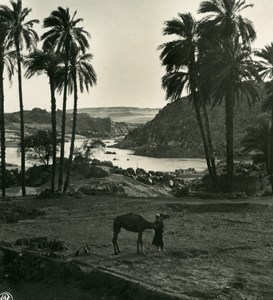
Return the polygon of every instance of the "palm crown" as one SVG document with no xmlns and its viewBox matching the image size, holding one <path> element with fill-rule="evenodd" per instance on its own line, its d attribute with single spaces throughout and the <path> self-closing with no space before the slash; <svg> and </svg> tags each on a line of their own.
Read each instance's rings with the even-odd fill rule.
<svg viewBox="0 0 273 300">
<path fill-rule="evenodd" d="M 33 49 L 36 45 L 38 38 L 37 33 L 33 30 L 33 26 L 35 23 L 39 23 L 39 20 L 35 19 L 30 20 L 26 22 L 26 18 L 31 11 L 31 9 L 27 8 L 22 8 L 22 1 L 18 0 L 17 2 L 11 1 L 12 9 L 5 5 L 0 5 L 0 22 L 7 27 L 7 39 L 14 42 L 21 51 L 25 45 L 27 49 Z M 11 46 L 11 44 L 8 45 Z"/>
<path fill-rule="evenodd" d="M 194 19 L 190 13 L 186 14 L 179 14 L 179 20 L 178 18 L 165 22 L 164 35 L 176 35 L 178 39 L 163 44 L 158 48 L 162 50 L 160 57 L 162 65 L 166 67 L 166 75 L 163 76 L 162 81 L 162 86 L 166 91 L 166 98 L 168 99 L 175 100 L 179 98 L 184 88 L 189 87 L 189 83 L 191 76 L 197 76 L 196 66 L 197 67 L 198 38 L 199 40 L 198 24 Z M 195 89 L 191 86 L 191 93 Z"/>
<path fill-rule="evenodd" d="M 58 9 L 51 12 L 51 15 L 44 20 L 43 27 L 46 28 L 50 28 L 47 32 L 42 35 L 41 39 L 45 41 L 45 45 L 53 46 L 57 53 L 66 52 L 73 47 L 80 49 L 83 53 L 89 48 L 89 44 L 87 39 L 91 35 L 81 27 L 77 27 L 77 24 L 84 19 L 75 19 L 76 13 L 71 17 L 70 15 L 69 8 L 65 9 L 59 6 Z"/>
<path fill-rule="evenodd" d="M 199 13 L 203 13 L 207 14 L 202 21 L 205 27 L 202 29 L 209 35 L 211 35 L 213 31 L 213 36 L 217 36 L 221 39 L 229 39 L 239 35 L 243 43 L 247 43 L 254 40 L 256 38 L 256 34 L 251 21 L 246 18 L 242 18 L 241 12 L 245 9 L 254 5 L 252 4 L 246 4 L 246 0 L 207 0 L 200 3 Z"/>
<path fill-rule="evenodd" d="M 25 66 L 27 67 L 26 72 L 25 74 L 27 78 L 29 78 L 36 74 L 40 75 L 44 73 L 45 73 L 50 76 L 55 77 L 57 70 L 58 65 L 62 62 L 62 60 L 60 56 L 56 55 L 54 51 L 50 50 L 35 50 L 35 51 L 29 54 L 25 62 Z"/>
<path fill-rule="evenodd" d="M 250 103 L 259 99 L 259 95 L 256 82 L 255 81 L 259 76 L 256 62 L 251 59 L 251 50 L 248 46 L 242 45 L 238 40 L 227 48 L 223 48 L 215 49 L 211 55 L 213 56 L 213 63 L 208 68 L 210 73 L 214 74 L 215 79 L 213 92 L 214 104 L 218 104 L 224 100 L 228 89 L 233 95 L 233 101 L 239 101 L 243 94 Z"/>
</svg>

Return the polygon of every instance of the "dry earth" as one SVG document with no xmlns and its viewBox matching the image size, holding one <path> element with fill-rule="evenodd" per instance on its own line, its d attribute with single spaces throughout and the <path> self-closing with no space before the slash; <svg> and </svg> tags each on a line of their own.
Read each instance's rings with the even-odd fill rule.
<svg viewBox="0 0 273 300">
<path fill-rule="evenodd" d="M 90 247 L 90 254 L 76 256 L 78 260 L 105 267 L 133 278 L 162 290 L 179 296 L 183 299 L 226 299 L 268 300 L 273 299 L 273 204 L 272 197 L 257 198 L 242 201 L 228 200 L 202 200 L 195 198 L 186 198 L 179 200 L 175 198 L 158 198 L 154 199 L 136 198 L 121 198 L 98 196 L 91 196 L 78 199 L 70 198 L 40 200 L 33 198 L 27 198 L 23 200 L 19 198 L 0 203 L 0 210 L 9 205 L 16 205 L 45 210 L 46 216 L 30 220 L 23 220 L 18 223 L 10 224 L 1 221 L 0 240 L 13 242 L 17 239 L 27 237 L 46 236 L 64 241 L 70 248 L 68 256 L 74 259 L 73 254 L 87 243 Z M 112 237 L 112 225 L 114 217 L 127 212 L 133 212 L 141 214 L 148 220 L 153 221 L 156 213 L 161 212 L 170 214 L 171 218 L 165 224 L 164 240 L 166 247 L 166 253 L 158 252 L 151 245 L 153 231 L 147 230 L 144 234 L 144 241 L 146 248 L 146 256 L 136 255 L 136 234 L 122 230 L 118 240 L 122 253 L 114 257 L 111 241 Z M 13 289 L 17 293 L 23 286 L 14 284 Z M 60 298 L 56 296 L 56 299 L 94 299 L 92 298 Z M 48 299 L 39 296 L 35 299 Z"/>
</svg>

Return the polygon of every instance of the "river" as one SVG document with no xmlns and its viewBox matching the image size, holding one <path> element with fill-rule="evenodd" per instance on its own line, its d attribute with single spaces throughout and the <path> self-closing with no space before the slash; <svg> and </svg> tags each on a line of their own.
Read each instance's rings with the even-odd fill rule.
<svg viewBox="0 0 273 300">
<path fill-rule="evenodd" d="M 101 151 L 94 152 L 94 158 L 101 160 L 105 160 L 112 161 L 114 165 L 124 168 L 131 167 L 135 169 L 138 168 L 142 168 L 147 171 L 151 170 L 156 171 L 173 171 L 176 169 L 181 169 L 194 168 L 198 171 L 204 171 L 206 168 L 206 161 L 203 159 L 195 159 L 173 158 L 159 158 L 140 156 L 134 155 L 134 151 L 126 149 L 109 148 L 105 150 L 117 153 L 115 154 L 107 154 Z M 13 147 L 8 147 L 6 150 L 6 161 L 11 164 L 20 165 L 20 158 L 17 154 L 17 149 Z M 77 139 L 75 143 L 75 147 L 81 147 L 83 140 L 81 139 Z M 113 145 L 114 140 L 104 140 L 107 146 Z M 65 148 L 65 152 L 68 156 L 70 143 L 66 143 Z M 26 167 L 31 167 L 32 165 L 30 162 L 26 161 Z"/>
</svg>

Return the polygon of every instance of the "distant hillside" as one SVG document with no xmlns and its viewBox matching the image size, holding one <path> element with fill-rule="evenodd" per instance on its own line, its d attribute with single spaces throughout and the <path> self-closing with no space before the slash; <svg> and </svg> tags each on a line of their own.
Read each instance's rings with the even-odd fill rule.
<svg viewBox="0 0 273 300">
<path fill-rule="evenodd" d="M 89 137 L 113 137 L 122 136 L 126 135 L 131 127 L 133 127 L 121 122 L 115 122 L 108 118 L 95 118 L 86 113 L 79 113 L 77 121 L 77 127 L 76 134 L 83 135 Z M 24 115 L 25 117 L 25 127 L 27 133 L 31 133 L 38 129 L 51 129 L 51 117 L 50 113 L 45 110 L 39 108 L 35 108 L 30 111 L 25 111 Z M 18 111 L 13 113 L 6 113 L 5 115 L 7 132 L 12 132 L 13 136 L 17 132 L 19 136 L 20 124 L 20 116 Z M 67 134 L 71 133 L 72 125 L 72 114 L 67 112 L 67 123 L 66 130 Z M 57 112 L 57 129 L 60 133 L 61 127 L 61 121 L 62 113 L 59 109 Z"/>
<path fill-rule="evenodd" d="M 98 117 L 103 118 L 111 118 L 113 121 L 118 122 L 134 123 L 143 124 L 153 119 L 158 112 L 159 112 L 159 108 L 148 108 L 126 107 L 97 107 L 95 108 L 84 108 L 78 109 L 79 113 L 82 112 L 90 114 L 91 117 L 98 118 Z M 67 112 L 72 112 L 72 110 L 70 111 Z"/>
<path fill-rule="evenodd" d="M 136 149 L 136 154 L 149 156 L 162 157 L 203 157 L 203 146 L 194 112 L 191 105 L 187 99 L 183 98 L 166 106 L 157 114 L 153 120 L 129 132 L 120 146 L 122 148 Z M 235 154 L 240 152 L 240 143 L 246 128 L 255 124 L 257 115 L 260 113 L 260 103 L 253 105 L 250 109 L 247 103 L 242 103 L 240 106 L 235 108 L 234 123 L 234 138 Z M 213 140 L 215 145 L 216 155 L 222 157 L 225 153 L 225 119 L 224 106 L 216 107 L 209 112 L 209 116 Z"/>
</svg>

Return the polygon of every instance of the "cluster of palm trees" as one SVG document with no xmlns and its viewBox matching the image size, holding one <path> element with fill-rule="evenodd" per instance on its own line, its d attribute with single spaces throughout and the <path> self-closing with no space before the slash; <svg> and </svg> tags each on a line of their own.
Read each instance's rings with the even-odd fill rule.
<svg viewBox="0 0 273 300">
<path fill-rule="evenodd" d="M 19 102 L 20 111 L 21 133 L 21 176 L 22 196 L 26 195 L 25 178 L 24 115 L 22 79 L 22 64 L 26 69 L 25 77 L 29 78 L 36 74 L 47 74 L 49 81 L 51 100 L 51 119 L 53 142 L 52 175 L 51 178 L 51 191 L 55 192 L 55 183 L 57 164 L 56 152 L 57 148 L 56 103 L 55 95 L 56 91 L 63 93 L 63 105 L 61 131 L 61 146 L 59 166 L 58 191 L 66 192 L 68 186 L 73 156 L 76 130 L 78 95 L 78 91 L 89 90 L 96 82 L 96 74 L 91 64 L 92 54 L 88 53 L 90 34 L 77 24 L 83 21 L 81 18 L 76 18 L 76 12 L 71 16 L 70 12 L 68 8 L 59 7 L 51 12 L 50 16 L 43 20 L 43 26 L 47 31 L 41 36 L 42 50 L 37 49 L 38 35 L 32 26 L 40 21 L 35 19 L 31 20 L 27 20 L 31 9 L 22 7 L 22 0 L 10 1 L 11 7 L 4 5 L 0 5 L 0 92 L 1 146 L 1 173 L 6 174 L 5 159 L 5 134 L 4 111 L 4 70 L 6 70 L 10 80 L 16 69 L 18 76 Z M 73 94 L 74 102 L 73 123 L 70 152 L 65 179 L 63 183 L 64 173 L 64 152 L 66 117 L 66 105 L 68 93 Z M 2 176 L 2 197 L 5 197 L 5 176 Z M 30 54 L 22 55 L 23 50 L 27 51 Z"/>
<path fill-rule="evenodd" d="M 190 13 L 179 14 L 177 18 L 167 21 L 163 30 L 164 35 L 176 35 L 176 39 L 158 46 L 161 52 L 160 59 L 167 72 L 162 79 L 162 85 L 166 92 L 166 98 L 172 101 L 180 99 L 184 88 L 188 90 L 189 98 L 192 102 L 202 139 L 209 174 L 217 191 L 218 187 L 216 165 L 207 109 L 224 102 L 225 109 L 227 181 L 229 190 L 232 192 L 234 167 L 233 146 L 233 117 L 235 104 L 244 99 L 251 103 L 260 99 L 260 93 L 258 87 L 263 79 L 267 80 L 265 87 L 266 94 L 264 107 L 271 112 L 270 152 L 268 166 L 273 191 L 273 52 L 273 43 L 258 51 L 253 51 L 251 47 L 256 35 L 252 22 L 241 15 L 242 11 L 253 6 L 244 0 L 206 0 L 201 2 L 199 9 L 200 19 L 196 21 Z M 51 117 L 53 141 L 53 149 L 51 191 L 55 192 L 56 170 L 57 166 L 56 147 L 57 132 L 56 125 L 56 91 L 62 93 L 63 99 L 60 158 L 59 163 L 58 191 L 66 191 L 68 186 L 73 156 L 76 129 L 78 94 L 78 90 L 82 91 L 96 84 L 96 75 L 91 64 L 92 55 L 88 52 L 90 34 L 77 24 L 83 20 L 76 17 L 76 11 L 72 16 L 68 9 L 59 7 L 43 20 L 43 27 L 46 31 L 41 37 L 41 50 L 37 49 L 38 36 L 33 27 L 39 21 L 35 19 L 27 20 L 31 9 L 22 7 L 22 0 L 10 1 L 11 7 L 4 5 L 0 5 L 0 120 L 1 142 L 1 173 L 6 174 L 5 157 L 4 81 L 4 74 L 7 74 L 10 81 L 16 69 L 18 77 L 18 88 L 21 128 L 21 167 L 22 195 L 26 195 L 25 180 L 24 115 L 22 77 L 22 65 L 26 68 L 25 76 L 29 78 L 37 74 L 46 74 L 49 79 L 51 102 Z M 70 152 L 65 180 L 64 179 L 64 153 L 66 118 L 66 106 L 68 94 L 73 94 L 74 100 L 73 123 Z M 2 196 L 5 197 L 5 176 L 2 176 Z M 27 51 L 29 55 L 22 55 L 22 51 Z"/>
<path fill-rule="evenodd" d="M 273 99 L 272 95 L 273 79 L 273 43 L 262 50 L 253 52 L 251 45 L 255 39 L 256 35 L 252 22 L 240 14 L 246 9 L 254 5 L 247 4 L 245 0 L 206 0 L 201 2 L 198 12 L 201 16 L 200 20 L 196 21 L 190 13 L 179 14 L 179 17 L 166 22 L 163 35 L 175 35 L 177 39 L 163 44 L 159 47 L 161 51 L 160 58 L 167 72 L 162 79 L 162 85 L 166 92 L 166 98 L 172 101 L 180 99 L 184 88 L 188 89 L 189 98 L 192 102 L 198 123 L 202 139 L 209 173 L 216 190 L 218 187 L 214 153 L 210 130 L 207 108 L 224 103 L 225 109 L 226 153 L 227 174 L 226 179 L 229 191 L 232 191 L 234 173 L 233 136 L 233 119 L 235 103 L 239 104 L 242 99 L 246 99 L 250 104 L 261 99 L 259 88 L 261 80 L 266 77 L 271 78 L 271 88 L 267 85 L 267 105 L 271 111 L 273 121 Z M 273 191 L 273 130 L 271 126 L 271 178 Z"/>
</svg>

